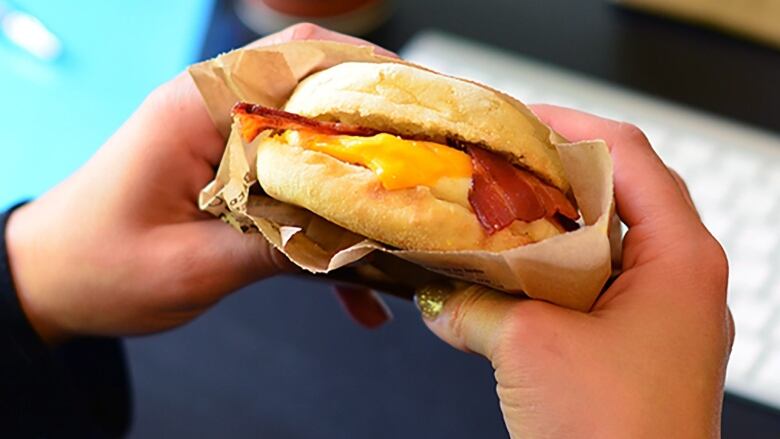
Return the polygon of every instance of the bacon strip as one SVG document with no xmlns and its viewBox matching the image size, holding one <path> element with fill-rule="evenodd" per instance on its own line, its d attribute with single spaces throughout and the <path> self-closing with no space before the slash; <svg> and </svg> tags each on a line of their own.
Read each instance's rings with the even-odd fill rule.
<svg viewBox="0 0 780 439">
<path fill-rule="evenodd" d="M 514 166 L 501 156 L 471 144 L 456 142 L 458 148 L 465 149 L 471 158 L 473 168 L 472 185 L 469 194 L 469 201 L 481 224 L 488 234 L 492 234 L 508 226 L 515 220 L 529 222 L 542 218 L 552 218 L 555 223 L 568 230 L 577 226 L 573 221 L 579 218 L 577 210 L 560 190 L 544 183 L 531 173 L 520 169 Z M 241 134 L 246 141 L 252 141 L 263 131 L 270 129 L 277 130 L 296 129 L 331 135 L 373 136 L 381 132 L 372 129 L 343 123 L 320 121 L 284 111 L 247 103 L 237 103 L 231 112 L 241 121 Z"/>
<path fill-rule="evenodd" d="M 231 113 L 241 121 L 241 133 L 246 142 L 251 142 L 260 133 L 268 129 L 282 130 L 293 129 L 311 131 L 323 134 L 339 135 L 372 136 L 378 134 L 377 130 L 341 123 L 320 121 L 284 111 L 252 104 L 240 102 L 234 105 Z"/>
<path fill-rule="evenodd" d="M 557 188 L 547 185 L 530 173 L 514 166 L 499 155 L 475 146 L 467 146 L 467 150 L 471 158 L 474 171 L 471 189 L 469 193 L 469 201 L 486 233 L 492 234 L 508 226 L 515 220 L 529 222 L 542 218 L 555 218 L 557 213 L 573 221 L 580 217 L 577 210 Z"/>
</svg>

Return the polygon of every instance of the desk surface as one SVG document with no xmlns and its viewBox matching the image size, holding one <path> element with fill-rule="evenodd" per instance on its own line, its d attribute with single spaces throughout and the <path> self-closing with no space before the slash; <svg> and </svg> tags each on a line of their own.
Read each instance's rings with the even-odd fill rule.
<svg viewBox="0 0 780 439">
<path fill-rule="evenodd" d="M 202 319 L 173 332 L 128 342 L 136 392 L 136 423 L 133 437 L 223 436 L 252 437 L 261 432 L 274 437 L 505 437 L 489 365 L 477 358 L 456 353 L 433 338 L 419 322 L 416 312 L 407 302 L 390 301 L 397 320 L 375 333 L 353 328 L 339 312 L 326 287 L 289 279 L 279 279 L 255 285 L 227 300 Z M 548 0 L 544 2 L 497 0 L 397 0 L 397 14 L 368 38 L 395 51 L 422 29 L 436 28 L 521 53 L 557 65 L 779 132 L 780 52 L 701 29 L 625 11 L 598 0 Z M 778 437 L 780 419 L 774 413 L 727 396 L 724 419 L 724 437 Z M 208 57 L 256 38 L 238 22 L 228 1 L 219 3 L 201 56 Z"/>
</svg>

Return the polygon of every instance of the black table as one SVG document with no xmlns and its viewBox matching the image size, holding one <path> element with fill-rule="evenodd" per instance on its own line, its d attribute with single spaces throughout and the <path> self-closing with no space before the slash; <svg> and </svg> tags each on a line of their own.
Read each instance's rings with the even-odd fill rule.
<svg viewBox="0 0 780 439">
<path fill-rule="evenodd" d="M 188 326 L 160 335 L 128 341 L 136 400 L 136 421 L 132 437 L 436 437 L 461 438 L 506 436 L 497 403 L 491 369 L 486 361 L 451 350 L 427 332 L 410 303 L 389 299 L 397 320 L 374 333 L 357 328 L 343 315 L 326 287 L 298 279 L 280 278 L 256 284 L 224 300 L 213 311 Z M 543 2 L 512 0 L 397 0 L 397 14 L 368 38 L 395 51 L 417 32 L 432 28 L 448 31 L 596 77 L 775 131 L 780 131 L 779 104 L 780 52 L 708 31 L 616 8 L 606 2 L 594 0 L 548 0 Z M 724 437 L 779 437 L 780 413 L 727 394 L 724 409 Z M 202 52 L 205 59 L 256 37 L 238 22 L 229 2 L 219 2 Z"/>
</svg>

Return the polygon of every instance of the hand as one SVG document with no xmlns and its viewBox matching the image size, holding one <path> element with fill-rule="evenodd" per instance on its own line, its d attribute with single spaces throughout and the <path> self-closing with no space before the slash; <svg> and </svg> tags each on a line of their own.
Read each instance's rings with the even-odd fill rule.
<svg viewBox="0 0 780 439">
<path fill-rule="evenodd" d="M 250 283 L 293 268 L 289 262 L 258 235 L 242 235 L 196 207 L 198 192 L 213 178 L 226 143 L 215 128 L 190 77 L 184 73 L 155 90 L 125 123 L 77 173 L 37 200 L 12 213 L 6 232 L 12 272 L 21 304 L 33 327 L 46 342 L 55 343 L 76 335 L 125 335 L 160 331 L 191 320 L 232 291 Z M 353 317 L 371 327 L 388 319 L 390 315 L 374 293 L 344 289 L 339 293 Z M 331 40 L 367 46 L 368 42 L 302 23 L 253 43 L 260 46 L 305 39 Z M 378 53 L 394 56 L 390 52 L 377 48 Z"/>
<path fill-rule="evenodd" d="M 725 369 L 733 337 L 733 322 L 726 305 L 727 261 L 722 248 L 701 223 L 684 183 L 658 159 L 644 135 L 636 127 L 567 109 L 540 105 L 532 108 L 551 127 L 573 141 L 602 137 L 609 144 L 614 161 L 615 191 L 619 216 L 629 228 L 623 243 L 623 271 L 587 314 L 564 309 L 542 301 L 520 299 L 477 286 L 461 286 L 451 293 L 437 286 L 418 292 L 417 301 L 428 315 L 425 322 L 436 335 L 455 347 L 484 355 L 494 364 L 498 395 L 508 430 L 513 437 L 719 437 L 721 407 Z"/>
</svg>

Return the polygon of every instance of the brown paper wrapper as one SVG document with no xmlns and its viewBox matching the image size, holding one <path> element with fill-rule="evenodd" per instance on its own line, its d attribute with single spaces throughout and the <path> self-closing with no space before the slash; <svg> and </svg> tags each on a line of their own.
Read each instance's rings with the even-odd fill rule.
<svg viewBox="0 0 780 439">
<path fill-rule="evenodd" d="M 567 143 L 551 130 L 551 140 L 555 143 L 585 223 L 580 229 L 532 244 L 497 253 L 481 251 L 444 252 L 394 250 L 331 223 L 307 210 L 280 202 L 261 193 L 256 177 L 256 144 L 261 136 L 251 143 L 246 143 L 231 126 L 230 108 L 239 100 L 276 108 L 282 107 L 300 81 L 312 73 L 348 61 L 410 63 L 374 54 L 372 48 L 321 41 L 309 41 L 237 50 L 190 67 L 190 72 L 218 128 L 228 139 L 225 152 L 215 178 L 200 194 L 200 206 L 245 233 L 260 233 L 297 265 L 313 273 L 330 273 L 342 267 L 354 267 L 357 261 L 381 262 L 380 274 L 401 270 L 408 273 L 405 282 L 411 286 L 430 279 L 419 271 L 407 270 L 411 262 L 439 274 L 485 285 L 511 293 L 521 293 L 573 309 L 589 310 L 610 275 L 612 257 L 619 255 L 620 233 L 615 228 L 613 192 L 612 163 L 606 144 L 601 140 Z M 523 104 L 508 96 L 502 95 L 525 114 L 533 115 Z"/>
</svg>

